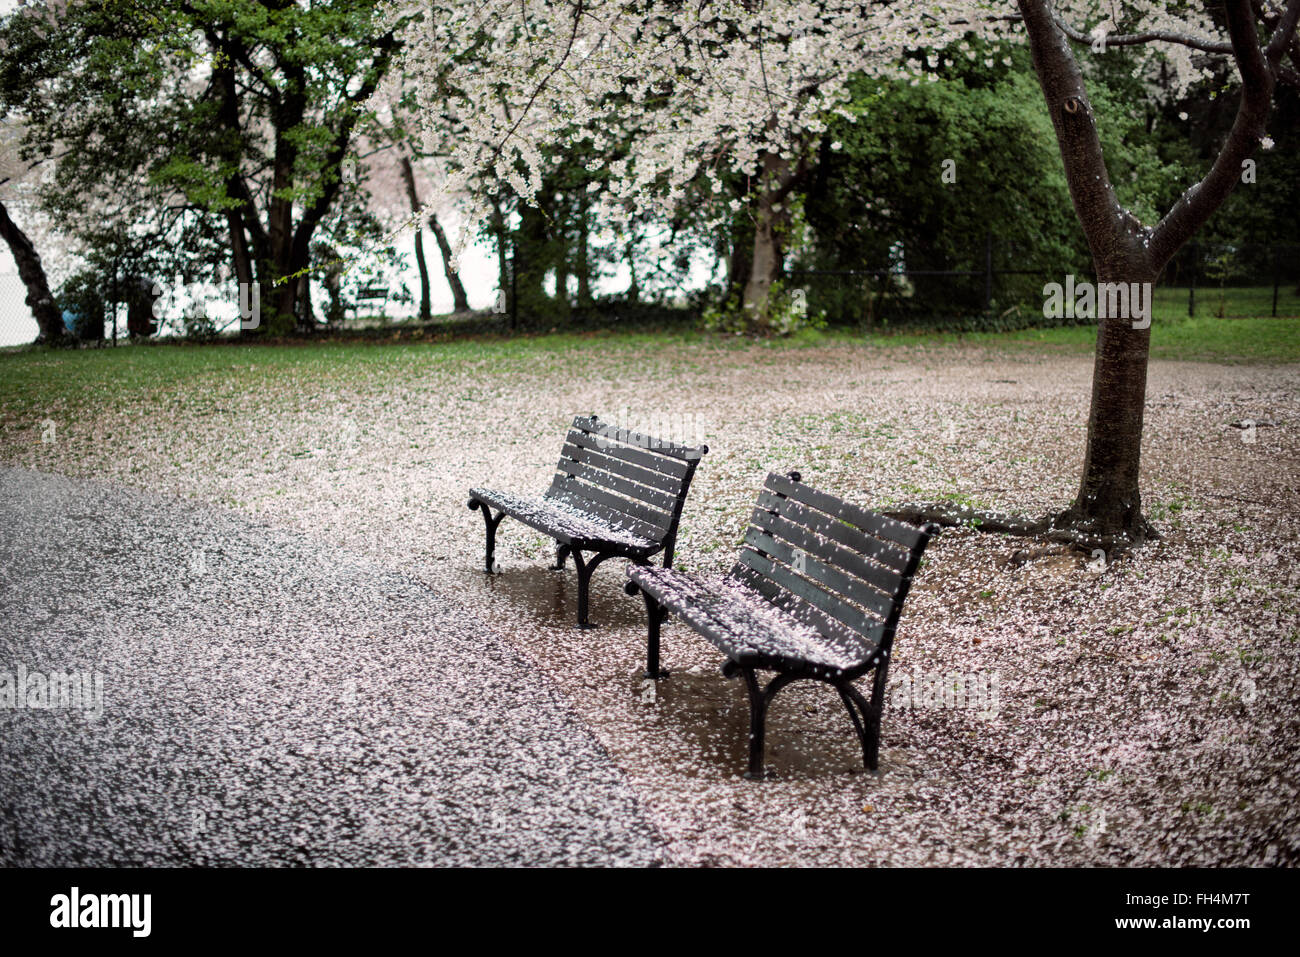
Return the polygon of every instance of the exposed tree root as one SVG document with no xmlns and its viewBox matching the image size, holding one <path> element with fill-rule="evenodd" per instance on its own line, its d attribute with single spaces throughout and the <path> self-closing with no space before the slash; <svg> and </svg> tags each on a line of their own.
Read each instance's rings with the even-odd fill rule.
<svg viewBox="0 0 1300 957">
<path fill-rule="evenodd" d="M 1098 531 L 1094 522 L 1079 519 L 1073 509 L 1035 519 L 1003 512 L 985 511 L 949 502 L 940 503 L 903 505 L 885 511 L 891 516 L 911 524 L 935 523 L 945 527 L 969 527 L 980 531 L 1035 538 L 1068 546 L 1089 554 L 1097 550 L 1104 552 L 1107 562 L 1160 536 L 1156 529 L 1139 515 L 1130 528 L 1119 533 Z M 1048 554 L 1052 549 L 1026 551 L 1024 560 L 1035 556 L 1033 552 Z"/>
</svg>

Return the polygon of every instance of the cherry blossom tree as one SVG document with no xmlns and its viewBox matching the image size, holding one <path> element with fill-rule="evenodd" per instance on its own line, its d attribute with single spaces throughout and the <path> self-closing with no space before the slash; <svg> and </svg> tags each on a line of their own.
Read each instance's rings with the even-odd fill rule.
<svg viewBox="0 0 1300 957">
<path fill-rule="evenodd" d="M 849 100 L 845 82 L 855 73 L 907 70 L 907 51 L 967 40 L 996 26 L 987 13 L 988 0 L 950 0 L 946 3 L 773 2 L 622 3 L 588 0 L 574 3 L 490 2 L 440 5 L 420 20 L 406 58 L 414 74 L 426 63 L 431 82 L 417 87 L 429 135 L 437 136 L 448 91 L 464 100 L 468 127 L 457 156 L 464 170 L 490 169 L 525 200 L 538 194 L 546 167 L 547 142 L 587 143 L 597 156 L 631 137 L 636 149 L 609 162 L 613 188 L 603 195 L 600 213 L 611 226 L 625 228 L 636 211 L 651 207 L 667 213 L 688 199 L 688 190 L 702 180 L 708 193 L 721 196 L 727 171 L 751 178 L 755 237 L 743 303 L 762 326 L 771 284 L 781 269 L 779 234 L 787 213 L 786 201 L 806 171 L 828 117 Z"/>
<path fill-rule="evenodd" d="M 1243 178 L 1243 167 L 1267 137 L 1266 126 L 1278 80 L 1294 82 L 1296 76 L 1283 59 L 1297 60 L 1296 26 L 1300 0 L 1291 0 L 1283 7 L 1268 0 L 1226 0 L 1222 7 L 1222 27 L 1208 10 L 1175 16 L 1164 2 L 1097 4 L 1106 15 L 1086 32 L 1072 14 L 1090 12 L 1094 4 L 1085 4 L 1077 11 L 1047 0 L 1018 0 L 1045 102 L 1052 118 L 1075 211 L 1090 248 L 1099 283 L 1153 283 L 1173 256 L 1200 228 Z M 1121 205 L 1109 177 L 1083 75 L 1074 51 L 1079 48 L 1097 52 L 1138 46 L 1147 63 L 1159 58 L 1172 66 L 1183 85 L 1208 74 L 1207 57 L 1232 57 L 1242 86 L 1235 122 L 1208 171 L 1155 225 L 1145 224 Z M 1139 474 L 1151 324 L 1119 314 L 1100 317 L 1083 477 L 1074 504 L 1046 522 L 1048 529 L 1108 547 L 1141 542 L 1152 530 L 1142 513 Z"/>
<path fill-rule="evenodd" d="M 545 167 L 545 142 L 588 142 L 597 153 L 619 136 L 636 136 L 637 149 L 609 164 L 613 185 L 605 213 L 613 221 L 647 205 L 671 210 L 700 179 L 721 194 L 720 172 L 729 170 L 752 178 L 756 237 L 744 306 L 760 317 L 780 265 L 778 237 L 785 199 L 810 160 L 809 147 L 844 104 L 849 75 L 920 74 L 921 59 L 991 40 L 1027 42 L 1054 127 L 1078 221 L 1089 243 L 1099 282 L 1152 283 L 1175 252 L 1203 225 L 1241 179 L 1242 165 L 1264 141 L 1275 83 L 1296 79 L 1298 0 L 1224 0 L 1223 6 L 1143 0 L 1019 0 L 1013 5 L 990 0 L 819 2 L 645 2 L 487 0 L 472 4 L 428 4 L 407 51 L 413 71 L 429 70 L 427 117 L 451 90 L 467 102 L 468 129 L 458 153 L 463 169 L 491 169 L 525 198 L 536 193 Z M 1126 50 L 1136 71 L 1165 70 L 1180 90 L 1212 76 L 1216 59 L 1230 59 L 1242 87 L 1236 123 L 1208 171 L 1156 225 L 1146 225 L 1122 206 L 1110 181 L 1076 49 L 1092 56 Z M 986 522 L 984 527 L 1036 533 L 1107 548 L 1135 545 L 1152 532 L 1142 513 L 1138 484 L 1150 327 L 1117 314 L 1099 320 L 1093 392 L 1082 481 L 1073 505 L 1043 520 Z M 932 508 L 923 514 L 946 521 L 967 520 Z"/>
</svg>

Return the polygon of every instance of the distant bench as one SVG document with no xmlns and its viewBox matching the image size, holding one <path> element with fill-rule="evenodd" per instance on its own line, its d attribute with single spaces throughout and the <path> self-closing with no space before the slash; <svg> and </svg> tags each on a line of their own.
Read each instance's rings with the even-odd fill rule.
<svg viewBox="0 0 1300 957">
<path fill-rule="evenodd" d="M 661 553 L 664 568 L 671 567 L 681 511 L 695 471 L 708 446 L 688 447 L 601 423 L 595 415 L 574 418 L 549 488 L 540 496 L 526 496 L 477 487 L 470 490 L 469 508 L 482 511 L 486 528 L 485 569 L 495 571 L 495 533 L 502 518 L 508 515 L 557 540 L 555 571 L 563 568 L 566 557 L 572 557 L 578 576 L 578 626 L 588 627 L 588 585 L 595 568 L 611 557 L 624 557 L 642 566 Z"/>
<path fill-rule="evenodd" d="M 364 301 L 372 304 L 378 302 L 382 312 L 390 293 L 389 287 L 381 285 L 362 286 L 356 291 L 354 306 L 354 316 L 359 316 L 361 304 Z"/>
<path fill-rule="evenodd" d="M 877 771 L 881 719 L 888 666 L 896 624 L 914 575 L 927 544 L 939 526 L 917 528 L 864 509 L 802 484 L 798 473 L 768 475 L 734 568 L 723 578 L 707 579 L 667 568 L 628 566 L 626 592 L 644 594 L 648 616 L 647 678 L 665 677 L 659 666 L 660 625 L 671 612 L 717 646 L 727 657 L 722 674 L 744 676 L 751 708 L 749 779 L 764 776 L 765 713 L 776 692 L 794 680 L 811 679 L 834 685 L 849 712 L 861 743 L 866 769 Z M 874 669 L 875 673 L 870 703 L 851 683 Z M 754 672 L 771 669 L 777 674 L 763 690 Z"/>
</svg>

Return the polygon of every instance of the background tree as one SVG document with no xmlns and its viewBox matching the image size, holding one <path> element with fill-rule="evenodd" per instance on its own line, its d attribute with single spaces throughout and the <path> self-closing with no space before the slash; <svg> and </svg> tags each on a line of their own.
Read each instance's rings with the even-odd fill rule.
<svg viewBox="0 0 1300 957">
<path fill-rule="evenodd" d="M 0 24 L 0 40 L 8 54 L 0 71 L 0 97 L 28 120 L 27 151 L 51 156 L 58 147 L 60 178 L 81 187 L 66 192 L 70 203 L 121 176 L 142 175 L 152 187 L 183 198 L 174 205 L 181 230 L 198 221 L 218 220 L 226 231 L 229 262 L 237 282 L 261 282 L 268 328 L 278 330 L 310 324 L 308 273 L 313 238 L 345 190 L 340 171 L 367 102 L 393 61 L 404 19 L 385 22 L 367 0 L 343 0 L 305 5 L 277 0 L 163 0 L 154 4 L 73 1 L 66 3 L 39 3 L 18 9 Z"/>
<path fill-rule="evenodd" d="M 28 204 L 32 201 L 36 185 L 36 164 L 25 162 L 19 155 L 18 143 L 21 137 L 21 128 L 15 119 L 0 114 L 0 234 L 13 256 L 26 291 L 25 300 L 38 324 L 38 343 L 60 344 L 70 337 L 50 289 L 48 277 L 35 243 L 13 219 L 6 202 Z"/>
</svg>

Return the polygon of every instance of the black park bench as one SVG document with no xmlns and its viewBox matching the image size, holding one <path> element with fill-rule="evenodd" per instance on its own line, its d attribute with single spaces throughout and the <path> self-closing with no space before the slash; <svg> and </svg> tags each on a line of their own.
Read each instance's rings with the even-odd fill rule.
<svg viewBox="0 0 1300 957">
<path fill-rule="evenodd" d="M 751 707 L 749 778 L 763 777 L 765 716 L 771 700 L 783 686 L 803 678 L 834 685 L 849 712 L 860 741 L 867 770 L 877 771 L 880 728 L 889 658 L 900 611 L 925 548 L 938 526 L 917 528 L 864 509 L 803 484 L 795 471 L 786 476 L 768 474 L 735 566 L 725 577 L 708 579 L 666 568 L 628 567 L 627 594 L 643 593 L 649 620 L 647 678 L 667 677 L 659 666 L 660 624 L 672 612 L 725 653 L 724 676 L 743 675 Z M 870 703 L 853 685 L 854 680 L 875 670 Z M 760 669 L 777 672 L 764 690 L 755 675 Z"/>
<path fill-rule="evenodd" d="M 697 465 L 709 448 L 684 446 L 604 424 L 594 416 L 574 418 L 549 488 L 539 498 L 475 487 L 470 490 L 469 509 L 481 509 L 486 527 L 485 569 L 494 572 L 495 533 L 502 518 L 508 515 L 557 540 L 555 571 L 563 568 L 566 557 L 572 557 L 578 576 L 578 626 L 588 628 L 588 593 L 591 574 L 604 560 L 620 556 L 640 565 L 661 554 L 664 568 L 671 568 L 680 514 Z"/>
</svg>

